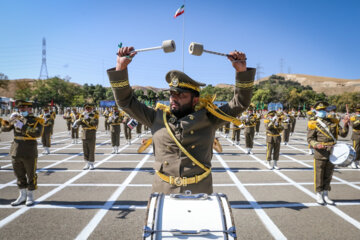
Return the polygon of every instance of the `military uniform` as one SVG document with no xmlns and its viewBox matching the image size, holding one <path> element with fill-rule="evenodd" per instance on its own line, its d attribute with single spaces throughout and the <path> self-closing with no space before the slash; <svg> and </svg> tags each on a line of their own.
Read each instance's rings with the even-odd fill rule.
<svg viewBox="0 0 360 240">
<path fill-rule="evenodd" d="M 232 137 L 233 145 L 240 145 L 240 139 L 241 127 L 242 127 L 241 125 L 237 125 L 233 123 L 232 132 Z"/>
<path fill-rule="evenodd" d="M 37 146 L 37 140 L 41 135 L 43 131 L 43 124 L 44 120 L 36 117 L 31 113 L 26 116 L 22 116 L 18 113 L 13 113 L 10 122 L 3 122 L 2 127 L 2 131 L 7 132 L 14 130 L 14 140 L 11 145 L 10 150 L 10 155 L 12 158 L 12 163 L 15 175 L 17 179 L 17 184 L 20 191 L 19 198 L 11 205 L 16 206 L 26 201 L 26 205 L 32 205 L 34 201 L 33 196 L 33 191 L 37 189 L 37 173 L 36 175 L 38 153 Z M 29 108 L 33 105 L 29 102 L 18 100 L 17 99 L 16 104 L 19 108 L 26 106 Z"/>
<path fill-rule="evenodd" d="M 86 110 L 74 124 L 75 125 L 74 127 L 82 126 L 82 137 L 83 145 L 84 159 L 86 163 L 84 170 L 89 169 L 91 170 L 94 169 L 95 154 L 96 138 L 96 133 L 99 121 L 99 116 L 98 112 L 94 111 L 88 112 Z M 90 107 L 91 108 L 94 106 L 91 104 L 85 104 L 84 108 L 86 109 Z"/>
<path fill-rule="evenodd" d="M 296 119 L 298 116 L 297 112 L 293 110 L 292 110 L 289 115 L 290 117 L 291 123 L 290 132 L 290 136 L 292 136 L 294 132 L 296 124 Z"/>
<path fill-rule="evenodd" d="M 44 111 L 45 112 L 38 117 L 41 118 L 44 120 L 44 125 L 43 123 L 44 128 L 42 136 L 42 144 L 44 148 L 44 150 L 43 154 L 50 154 L 50 150 L 49 149 L 51 146 L 51 141 L 50 136 L 51 138 L 51 132 L 53 125 L 53 119 L 52 119 L 48 108 L 45 108 Z"/>
<path fill-rule="evenodd" d="M 230 130 L 230 122 L 227 122 L 224 126 L 225 138 L 229 138 L 228 137 Z"/>
<path fill-rule="evenodd" d="M 110 126 L 111 130 L 111 141 L 113 149 L 112 155 L 113 154 L 115 154 L 119 152 L 120 141 L 120 137 L 122 117 L 117 107 L 115 107 L 117 106 L 113 107 L 113 111 L 109 114 L 108 123 Z"/>
<path fill-rule="evenodd" d="M 110 113 L 109 109 L 108 108 L 107 106 L 105 110 L 103 113 L 103 115 L 105 119 L 104 123 L 105 129 L 106 134 L 110 129 L 110 126 L 108 121 Z"/>
<path fill-rule="evenodd" d="M 127 114 L 125 114 L 122 122 L 123 124 L 123 128 L 126 141 L 128 145 L 131 145 L 132 134 L 132 130 L 127 124 L 131 119 L 131 117 Z"/>
<path fill-rule="evenodd" d="M 280 149 L 281 137 L 280 135 L 283 130 L 283 126 L 281 125 L 281 121 L 276 112 L 275 111 L 270 111 L 267 115 L 267 117 L 264 121 L 265 126 L 266 130 L 266 134 L 267 152 L 266 157 L 267 163 L 267 167 L 270 169 L 279 169 L 277 165 L 277 161 L 279 160 Z M 273 160 L 273 166 L 269 165 L 271 160 Z"/>
<path fill-rule="evenodd" d="M 309 121 L 317 120 L 316 119 L 315 114 L 315 110 L 313 109 L 310 110 L 306 112 L 308 122 Z M 314 150 L 312 146 L 309 144 L 308 143 L 309 153 L 311 155 L 315 154 L 314 153 Z M 308 127 L 307 125 L 307 130 L 309 130 Z"/>
<path fill-rule="evenodd" d="M 55 123 L 56 115 L 56 111 L 52 109 L 50 112 L 51 120 L 52 118 L 53 124 L 51 126 L 51 137 L 53 135 L 53 131 Z"/>
<path fill-rule="evenodd" d="M 68 108 L 63 116 L 63 119 L 67 120 L 66 121 L 67 129 L 69 133 L 70 136 L 71 132 L 71 128 L 72 124 L 71 119 L 71 110 L 69 109 Z"/>
<path fill-rule="evenodd" d="M 71 123 L 71 132 L 72 144 L 76 144 L 78 143 L 79 133 L 79 129 L 76 125 L 74 128 L 73 124 L 79 119 L 80 115 L 77 111 L 74 107 L 70 115 Z"/>
<path fill-rule="evenodd" d="M 255 132 L 256 122 L 256 118 L 252 111 L 242 115 L 241 119 L 244 126 L 244 132 L 245 142 L 247 150 L 247 154 L 252 154 L 251 149 L 252 151 L 253 145 Z"/>
<path fill-rule="evenodd" d="M 292 123 L 292 119 L 291 117 L 286 110 L 285 110 L 281 117 L 282 124 L 283 128 L 282 136 L 282 140 L 284 143 L 284 145 L 287 145 L 289 141 L 290 132 L 291 132 Z"/>
<path fill-rule="evenodd" d="M 334 170 L 334 166 L 329 160 L 330 155 L 332 146 L 336 143 L 338 136 L 346 137 L 348 133 L 348 124 L 345 124 L 343 129 L 339 124 L 339 121 L 336 119 L 326 117 L 325 113 L 323 117 L 318 117 L 308 122 L 308 129 L 307 140 L 310 145 L 314 148 L 314 159 L 315 163 L 314 176 L 315 191 L 317 192 L 317 201 L 319 204 L 323 204 L 325 199 L 326 203 L 332 204 L 333 202 L 327 197 L 327 192 L 331 190 L 330 184 Z M 328 105 L 326 102 L 319 102 L 314 106 L 317 111 L 324 111 Z M 321 149 L 318 148 L 321 145 L 326 147 Z"/>
<path fill-rule="evenodd" d="M 178 118 L 164 109 L 154 110 L 139 102 L 134 95 L 129 83 L 127 69 L 120 71 L 115 71 L 115 69 L 109 69 L 108 74 L 116 102 L 123 110 L 142 123 L 150 128 L 153 135 L 153 144 L 155 152 L 155 159 L 154 168 L 156 173 L 153 182 L 152 192 L 175 193 L 182 193 L 186 190 L 190 190 L 194 193 L 212 193 L 211 161 L 213 153 L 212 148 L 216 130 L 227 122 L 211 114 L 208 109 L 202 108 L 181 118 Z M 250 103 L 254 78 L 255 69 L 249 69 L 244 72 L 237 72 L 234 98 L 227 104 L 220 107 L 223 112 L 232 116 L 236 116 L 246 109 Z M 170 71 L 166 76 L 166 80 L 173 91 L 180 91 L 184 89 L 200 92 L 200 86 L 204 85 L 193 80 L 185 74 L 179 71 Z M 174 140 L 177 139 L 179 146 Z"/>
<path fill-rule="evenodd" d="M 141 135 L 142 133 L 142 125 L 139 121 L 137 126 L 136 127 L 136 131 L 138 139 Z"/>
<path fill-rule="evenodd" d="M 352 127 L 352 134 L 351 139 L 353 142 L 353 146 L 356 152 L 356 157 L 354 161 L 351 165 L 354 168 L 359 168 L 360 156 L 360 104 L 358 104 L 355 110 L 356 114 L 350 118 L 350 122 Z"/>
<path fill-rule="evenodd" d="M 261 122 L 262 114 L 259 112 L 258 112 L 254 114 L 256 121 L 255 134 L 258 135 L 259 135 L 259 133 Z"/>
</svg>

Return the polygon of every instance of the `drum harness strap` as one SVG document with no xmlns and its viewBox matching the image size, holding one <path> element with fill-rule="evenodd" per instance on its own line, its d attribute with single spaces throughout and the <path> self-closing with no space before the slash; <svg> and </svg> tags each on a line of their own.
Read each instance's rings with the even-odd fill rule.
<svg viewBox="0 0 360 240">
<path fill-rule="evenodd" d="M 333 139 L 335 145 L 337 141 L 336 139 L 330 131 L 328 127 L 327 127 L 325 123 L 318 118 L 317 119 L 316 121 L 322 126 L 320 127 L 323 127 L 325 129 L 328 134 L 327 134 L 323 131 L 317 126 L 316 125 L 316 129 L 317 129 L 326 136 Z"/>
</svg>

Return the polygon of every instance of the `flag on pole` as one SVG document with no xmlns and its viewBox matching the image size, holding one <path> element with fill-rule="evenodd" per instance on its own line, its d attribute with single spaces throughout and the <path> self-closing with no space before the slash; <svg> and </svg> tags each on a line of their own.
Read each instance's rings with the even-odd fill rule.
<svg viewBox="0 0 360 240">
<path fill-rule="evenodd" d="M 182 5 L 176 12 L 174 16 L 175 19 L 177 17 L 184 13 L 184 5 Z"/>
</svg>

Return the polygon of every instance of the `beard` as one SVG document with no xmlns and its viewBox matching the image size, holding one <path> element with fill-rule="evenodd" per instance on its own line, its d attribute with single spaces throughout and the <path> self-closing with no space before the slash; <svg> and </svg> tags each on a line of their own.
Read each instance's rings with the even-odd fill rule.
<svg viewBox="0 0 360 240">
<path fill-rule="evenodd" d="M 178 102 L 174 101 L 175 104 L 179 106 L 178 109 L 175 109 L 171 107 L 171 113 L 177 117 L 179 119 L 185 116 L 194 112 L 194 108 L 192 102 L 193 102 L 191 98 L 191 101 L 188 103 L 181 106 L 180 105 Z"/>
</svg>

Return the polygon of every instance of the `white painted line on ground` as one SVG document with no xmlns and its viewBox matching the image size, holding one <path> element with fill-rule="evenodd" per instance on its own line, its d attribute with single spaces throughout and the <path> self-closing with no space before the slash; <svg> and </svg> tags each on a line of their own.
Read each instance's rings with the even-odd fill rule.
<svg viewBox="0 0 360 240">
<path fill-rule="evenodd" d="M 130 183 L 136 175 L 138 171 L 132 171 L 129 176 L 125 179 L 121 186 L 112 194 L 103 207 L 103 209 L 99 210 L 96 214 L 91 220 L 88 224 L 79 234 L 76 238 L 77 240 L 87 239 L 95 229 L 97 226 L 101 221 L 108 211 L 110 209 L 111 209 L 115 202 L 125 189 Z M 151 155 L 146 155 L 140 162 L 136 167 L 136 169 L 139 169 L 146 161 L 150 156 Z M 147 152 L 152 152 L 152 148 Z"/>
<path fill-rule="evenodd" d="M 246 200 L 250 202 L 250 206 L 251 205 L 262 222 L 271 235 L 276 239 L 287 239 L 285 236 L 275 224 L 261 207 L 256 201 L 252 195 L 248 191 L 236 176 L 234 173 L 229 170 L 226 170 L 226 171 L 230 177 L 234 182 L 241 193 L 245 196 Z M 223 161 L 220 155 L 217 154 L 215 155 L 225 169 L 229 169 L 227 163 Z"/>
</svg>

